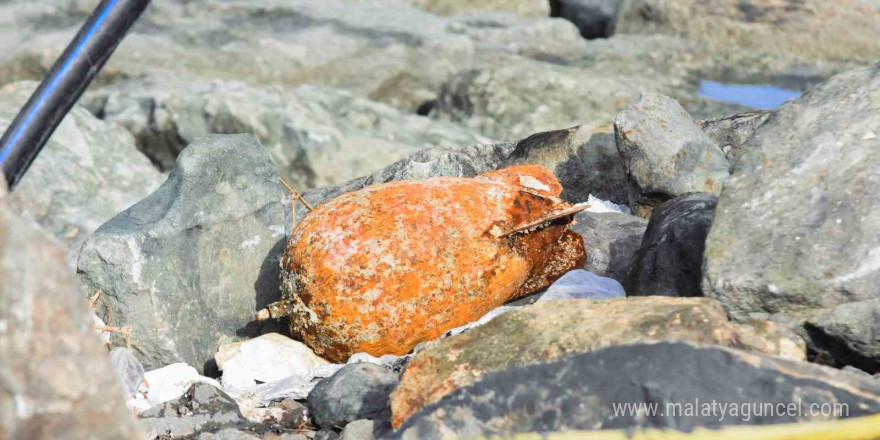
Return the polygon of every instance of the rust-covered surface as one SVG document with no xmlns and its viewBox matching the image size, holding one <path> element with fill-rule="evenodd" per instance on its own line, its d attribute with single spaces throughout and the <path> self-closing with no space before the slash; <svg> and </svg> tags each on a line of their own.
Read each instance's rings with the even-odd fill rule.
<svg viewBox="0 0 880 440">
<path fill-rule="evenodd" d="M 438 178 L 416 181 L 399 181 L 369 187 L 331 199 L 308 214 L 294 230 L 282 260 L 281 284 L 285 306 L 277 309 L 290 316 L 291 331 L 323 357 L 336 362 L 345 361 L 352 353 L 365 352 L 376 355 L 407 353 L 420 342 L 437 338 L 448 329 L 470 322 L 507 301 L 545 287 L 567 271 L 584 265 L 585 252 L 581 237 L 568 229 L 579 207 L 558 199 L 562 188 L 551 173 L 541 166 L 525 165 L 488 173 L 472 178 Z"/>
</svg>

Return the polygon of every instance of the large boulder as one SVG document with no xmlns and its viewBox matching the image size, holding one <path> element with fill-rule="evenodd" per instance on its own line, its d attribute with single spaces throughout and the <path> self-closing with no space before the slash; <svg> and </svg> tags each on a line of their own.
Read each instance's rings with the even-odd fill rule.
<svg viewBox="0 0 880 440">
<path fill-rule="evenodd" d="M 0 301 L 3 311 L 0 320 L 0 404 L 0 439 L 138 439 L 143 438 L 125 404 L 124 395 L 110 366 L 107 355 L 94 331 L 87 312 L 86 299 L 78 295 L 74 280 L 65 266 L 65 250 L 50 234 L 12 212 L 8 198 L 3 196 L 5 184 L 5 178 L 0 183 Z"/>
<path fill-rule="evenodd" d="M 880 183 L 880 116 L 880 65 L 837 76 L 779 108 L 754 133 L 746 146 L 747 150 L 735 163 L 732 178 L 726 183 L 717 207 L 715 219 L 706 243 L 703 291 L 706 296 L 719 299 L 733 317 L 741 319 L 756 314 L 800 311 L 880 298 L 880 233 L 880 193 L 874 190 Z"/>
<path fill-rule="evenodd" d="M 624 284 L 628 296 L 659 296 L 690 297 L 703 296 L 701 288 L 703 257 L 706 239 L 714 217 L 718 198 L 712 194 L 694 193 L 666 202 L 655 209 L 646 230 L 639 249 L 636 253 Z"/>
<path fill-rule="evenodd" d="M 625 278 L 634 257 L 641 245 L 649 221 L 639 217 L 623 213 L 609 212 L 600 213 L 585 211 L 577 214 L 575 218 L 576 223 L 571 229 L 582 236 L 587 252 L 585 269 L 598 275 L 608 277 L 622 282 Z"/>
<path fill-rule="evenodd" d="M 647 92 L 630 108 L 615 118 L 615 130 L 618 148 L 631 184 L 631 203 L 645 206 L 650 209 L 669 199 L 693 192 L 705 192 L 718 194 L 728 175 L 729 164 L 722 151 L 695 123 L 691 116 L 672 98 Z"/>
<path fill-rule="evenodd" d="M 180 151 L 196 139 L 212 133 L 253 133 L 272 154 L 282 176 L 299 190 L 336 184 L 373 172 L 388 164 L 427 147 L 488 143 L 487 139 L 457 125 L 399 111 L 387 105 L 354 96 L 348 91 L 326 87 L 302 86 L 294 88 L 249 85 L 238 81 L 208 81 L 197 78 L 165 79 L 153 77 L 128 80 L 88 93 L 84 100 L 91 111 L 106 120 L 119 123 L 131 131 L 138 141 L 138 147 L 163 169 L 170 169 Z"/>
<path fill-rule="evenodd" d="M 453 435 L 461 438 L 503 436 L 521 432 L 547 433 L 556 431 L 637 428 L 662 428 L 690 431 L 697 427 L 715 428 L 732 425 L 760 425 L 865 416 L 880 412 L 880 383 L 870 377 L 817 365 L 719 347 L 700 346 L 684 342 L 616 346 L 571 356 L 557 362 L 519 367 L 488 374 L 480 381 L 449 394 L 442 400 L 427 406 L 396 431 L 395 439 L 440 439 Z M 783 411 L 764 410 L 772 406 Z"/>
<path fill-rule="evenodd" d="M 67 265 L 73 272 L 81 243 L 99 226 L 153 191 L 161 184 L 162 176 L 136 148 L 132 136 L 121 127 L 98 120 L 82 107 L 75 106 L 62 121 L 12 193 L 9 203 L 14 211 L 52 232 L 68 249 Z M 4 131 L 27 101 L 37 84 L 33 82 L 18 82 L 0 88 L 0 132 Z"/>
<path fill-rule="evenodd" d="M 549 301 L 506 313 L 483 325 L 460 335 L 440 341 L 421 350 L 411 359 L 391 400 L 394 426 L 398 426 L 426 405 L 439 401 L 449 393 L 478 381 L 488 374 L 521 366 L 551 362 L 573 354 L 587 352 L 610 346 L 652 341 L 684 341 L 733 347 L 803 359 L 804 352 L 797 342 L 768 322 L 749 327 L 731 324 L 717 301 L 700 298 L 673 298 L 650 297 L 603 300 L 569 300 Z"/>
<path fill-rule="evenodd" d="M 255 312 L 278 298 L 278 261 L 291 225 L 289 205 L 285 205 L 287 194 L 279 182 L 277 171 L 270 155 L 252 135 L 215 135 L 197 140 L 181 153 L 167 181 L 152 194 L 100 227 L 83 245 L 78 262 L 79 276 L 89 291 L 103 289 L 106 306 L 111 310 L 115 325 L 132 326 L 131 345 L 148 370 L 183 360 L 201 371 L 220 345 L 257 332 L 256 326 L 250 326 Z"/>
</svg>

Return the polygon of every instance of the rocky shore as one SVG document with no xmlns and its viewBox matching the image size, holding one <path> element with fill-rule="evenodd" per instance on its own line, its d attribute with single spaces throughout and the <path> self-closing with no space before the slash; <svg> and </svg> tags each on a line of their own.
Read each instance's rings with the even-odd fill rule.
<svg viewBox="0 0 880 440">
<path fill-rule="evenodd" d="M 693 429 L 826 421 L 880 414 L 880 158 L 880 42 L 880 3 L 869 1 L 528 0 L 475 2 L 460 0 L 155 0 L 92 86 L 68 115 L 14 191 L 0 190 L 0 438 L 351 440 L 465 438 L 596 430 Z M 7 126 L 93 6 L 93 1 L 0 1 L 0 132 Z M 750 108 L 701 94 L 702 81 L 773 86 L 805 93 L 773 109 Z M 624 413 L 620 405 L 672 408 L 715 401 L 738 409 L 772 405 L 796 410 L 770 413 Z M 303 192 L 298 199 L 282 181 Z"/>
</svg>

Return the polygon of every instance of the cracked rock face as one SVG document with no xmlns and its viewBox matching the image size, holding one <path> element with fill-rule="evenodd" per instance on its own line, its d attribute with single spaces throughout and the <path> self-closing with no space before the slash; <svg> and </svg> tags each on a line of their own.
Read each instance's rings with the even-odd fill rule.
<svg viewBox="0 0 880 440">
<path fill-rule="evenodd" d="M 181 153 L 167 181 L 155 192 L 100 227 L 84 244 L 80 254 L 78 272 L 88 291 L 104 290 L 104 303 L 113 311 L 113 325 L 132 325 L 132 348 L 148 370 L 181 361 L 203 370 L 205 363 L 212 360 L 219 345 L 256 333 L 258 329 L 252 322 L 255 311 L 278 298 L 278 262 L 290 224 L 289 196 L 279 182 L 277 171 L 269 153 L 250 135 L 215 136 L 198 139 Z"/>
</svg>

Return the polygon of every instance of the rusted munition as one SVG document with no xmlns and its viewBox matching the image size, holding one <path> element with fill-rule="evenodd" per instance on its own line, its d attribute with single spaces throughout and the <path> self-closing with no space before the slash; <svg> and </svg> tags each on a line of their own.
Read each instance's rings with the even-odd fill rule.
<svg viewBox="0 0 880 440">
<path fill-rule="evenodd" d="M 289 240 L 281 262 L 282 300 L 257 314 L 257 320 L 289 316 L 291 333 L 309 345 L 317 354 L 335 362 L 343 362 L 353 353 L 366 352 L 376 356 L 405 354 L 421 342 L 437 338 L 451 328 L 474 321 L 493 308 L 518 297 L 544 288 L 566 272 L 584 265 L 585 253 L 581 236 L 569 230 L 574 214 L 587 206 L 570 204 L 558 198 L 562 188 L 553 175 L 542 166 L 525 165 L 488 173 L 472 178 L 437 178 L 380 184 L 339 196 L 315 208 L 298 224 Z"/>
</svg>

